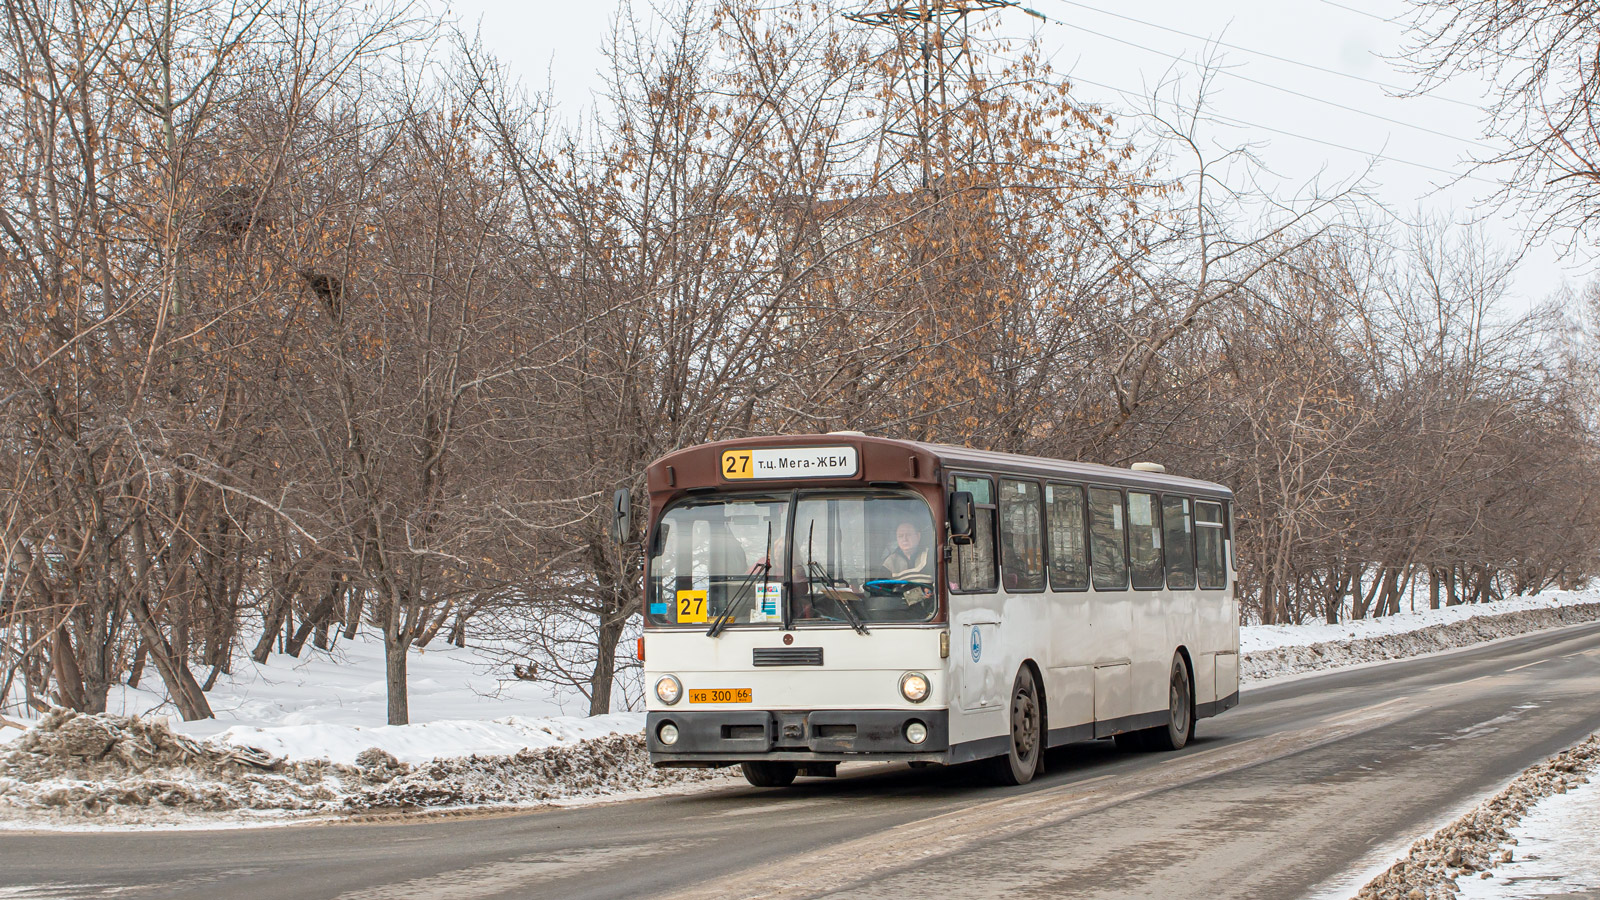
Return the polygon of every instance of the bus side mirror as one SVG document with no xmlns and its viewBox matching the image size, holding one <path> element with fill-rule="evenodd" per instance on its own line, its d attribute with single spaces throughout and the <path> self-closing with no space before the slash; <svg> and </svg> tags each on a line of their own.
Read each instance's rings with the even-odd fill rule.
<svg viewBox="0 0 1600 900">
<path fill-rule="evenodd" d="M 613 541 L 618 544 L 626 543 L 632 537 L 631 506 L 631 491 L 627 488 L 623 488 L 616 491 L 613 499 L 611 529 L 611 536 Z"/>
<path fill-rule="evenodd" d="M 974 503 L 972 493 L 965 491 L 952 492 L 949 499 L 948 518 L 949 532 L 952 543 L 965 545 L 972 542 L 974 534 Z"/>
</svg>

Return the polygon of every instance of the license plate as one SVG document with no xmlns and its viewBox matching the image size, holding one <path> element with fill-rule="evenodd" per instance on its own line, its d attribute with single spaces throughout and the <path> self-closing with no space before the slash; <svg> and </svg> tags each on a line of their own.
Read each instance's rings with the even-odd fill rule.
<svg viewBox="0 0 1600 900">
<path fill-rule="evenodd" d="M 752 702 L 753 693 L 751 688 L 738 688 L 734 689 L 715 689 L 689 690 L 689 700 L 690 704 L 701 703 L 748 703 Z"/>
</svg>

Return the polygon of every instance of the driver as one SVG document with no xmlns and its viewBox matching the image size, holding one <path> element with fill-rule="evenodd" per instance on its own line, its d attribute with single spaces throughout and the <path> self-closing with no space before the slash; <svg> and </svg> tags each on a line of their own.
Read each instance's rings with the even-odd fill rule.
<svg viewBox="0 0 1600 900">
<path fill-rule="evenodd" d="M 908 605 L 918 602 L 928 597 L 934 580 L 933 556 L 921 530 L 914 522 L 907 520 L 899 523 L 895 535 L 895 546 L 882 563 L 889 579 L 916 583 L 927 587 L 913 587 L 906 590 L 903 596 Z"/>
</svg>

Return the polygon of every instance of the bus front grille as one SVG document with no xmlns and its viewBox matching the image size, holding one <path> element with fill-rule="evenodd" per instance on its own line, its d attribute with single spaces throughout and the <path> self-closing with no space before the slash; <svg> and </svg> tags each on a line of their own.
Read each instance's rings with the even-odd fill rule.
<svg viewBox="0 0 1600 900">
<path fill-rule="evenodd" d="M 753 665 L 759 667 L 786 666 L 823 666 L 823 647 L 784 647 L 782 648 L 757 648 L 753 650 Z"/>
</svg>

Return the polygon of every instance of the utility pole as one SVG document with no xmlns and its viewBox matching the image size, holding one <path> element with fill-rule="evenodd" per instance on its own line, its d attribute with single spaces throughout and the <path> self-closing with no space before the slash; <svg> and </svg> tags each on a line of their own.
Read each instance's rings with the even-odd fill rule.
<svg viewBox="0 0 1600 900">
<path fill-rule="evenodd" d="M 916 125 L 913 133 L 893 132 L 916 140 L 920 159 L 922 189 L 927 190 L 935 181 L 934 172 L 936 160 L 940 176 L 950 171 L 952 165 L 948 123 L 953 112 L 951 81 L 958 76 L 969 82 L 976 77 L 971 50 L 968 20 L 972 14 L 1015 5 L 1015 0 L 883 0 L 882 6 L 846 14 L 846 18 L 869 26 L 889 29 L 894 33 L 901 62 L 896 77 L 896 91 L 903 88 L 912 99 Z"/>
</svg>

